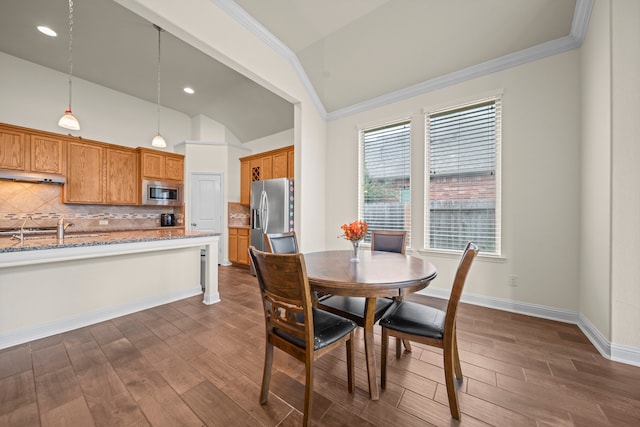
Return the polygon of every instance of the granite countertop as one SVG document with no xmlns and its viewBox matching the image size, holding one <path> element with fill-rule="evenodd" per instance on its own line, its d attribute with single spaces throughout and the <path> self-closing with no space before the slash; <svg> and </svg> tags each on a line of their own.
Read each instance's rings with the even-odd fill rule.
<svg viewBox="0 0 640 427">
<path fill-rule="evenodd" d="M 228 228 L 246 229 L 249 229 L 250 227 L 250 225 L 245 225 L 241 224 L 237 225 L 236 224 L 232 225 L 228 225 Z"/>
<path fill-rule="evenodd" d="M 0 237 L 0 253 L 45 250 L 49 249 L 105 245 L 176 239 L 184 239 L 220 235 L 220 233 L 190 231 L 186 231 L 182 228 L 162 228 L 164 229 L 109 231 L 79 232 L 67 232 L 63 241 L 59 242 L 55 234 L 26 234 L 23 242 L 8 235 Z"/>
</svg>

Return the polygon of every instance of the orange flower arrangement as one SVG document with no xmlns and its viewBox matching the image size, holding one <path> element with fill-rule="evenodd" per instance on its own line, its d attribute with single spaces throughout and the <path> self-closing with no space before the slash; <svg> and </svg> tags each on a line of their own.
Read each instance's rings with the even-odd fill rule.
<svg viewBox="0 0 640 427">
<path fill-rule="evenodd" d="M 337 237 L 343 237 L 347 240 L 352 241 L 358 241 L 364 239 L 367 233 L 368 229 L 368 224 L 364 221 L 360 220 L 356 220 L 348 224 L 343 224 L 340 228 L 343 230 L 344 234 Z"/>
</svg>

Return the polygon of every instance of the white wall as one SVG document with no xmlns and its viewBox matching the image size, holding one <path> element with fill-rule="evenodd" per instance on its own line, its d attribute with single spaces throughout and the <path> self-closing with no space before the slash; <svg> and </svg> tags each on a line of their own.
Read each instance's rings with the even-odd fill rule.
<svg viewBox="0 0 640 427">
<path fill-rule="evenodd" d="M 60 128 L 57 124 L 67 105 L 68 99 L 68 75 L 0 52 L 0 121 L 6 123 L 63 134 L 67 134 L 119 145 L 133 147 L 141 146 L 149 147 L 157 129 L 157 107 L 155 103 L 151 103 L 74 77 L 72 108 L 81 125 L 80 131 L 71 131 Z M 187 115 L 161 106 L 160 115 L 160 130 L 168 145 L 165 150 L 172 151 L 173 145 L 191 137 L 191 120 Z"/>
<path fill-rule="evenodd" d="M 264 152 L 292 145 L 294 145 L 294 129 L 290 129 L 266 137 L 247 142 L 244 145 L 251 150 L 253 154 Z"/>
<path fill-rule="evenodd" d="M 518 302 L 547 307 L 575 314 L 578 308 L 578 282 L 580 143 L 580 117 L 579 54 L 576 50 L 513 68 L 347 118 L 330 122 L 327 131 L 327 166 L 331 171 L 327 176 L 326 244 L 327 248 L 346 249 L 348 243 L 335 237 L 340 234 L 339 226 L 358 217 L 357 200 L 358 128 L 408 117 L 412 117 L 412 250 L 423 249 L 424 126 L 422 111 L 503 92 L 502 153 L 502 235 L 503 259 L 478 258 L 464 294 Z M 439 267 L 439 276 L 430 287 L 450 289 L 458 258 L 422 253 Z M 518 287 L 507 286 L 508 274 L 518 275 Z"/>
<path fill-rule="evenodd" d="M 611 299 L 613 355 L 619 351 L 623 354 L 632 347 L 636 348 L 637 362 L 640 366 L 640 262 L 640 194 L 637 184 L 640 180 L 640 99 L 640 3 L 636 0 L 617 0 L 611 2 L 612 87 L 611 122 L 612 157 L 612 225 L 611 229 L 612 247 L 612 286 Z"/>
<path fill-rule="evenodd" d="M 611 188 L 611 54 L 610 41 L 609 0 L 595 2 L 590 19 L 588 32 L 581 50 L 581 92 L 582 96 L 581 145 L 581 185 L 580 298 L 579 309 L 581 316 L 593 325 L 606 340 L 611 340 L 611 305 L 610 286 L 611 264 L 610 260 L 611 218 L 610 208 Z"/>
</svg>

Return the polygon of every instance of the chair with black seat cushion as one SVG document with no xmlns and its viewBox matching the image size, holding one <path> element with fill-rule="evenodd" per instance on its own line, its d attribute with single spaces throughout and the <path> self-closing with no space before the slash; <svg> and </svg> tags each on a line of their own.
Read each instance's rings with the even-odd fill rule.
<svg viewBox="0 0 640 427">
<path fill-rule="evenodd" d="M 458 304 L 472 263 L 478 252 L 478 247 L 470 242 L 466 246 L 457 269 L 446 311 L 440 310 L 429 306 L 408 301 L 396 301 L 386 312 L 379 323 L 382 328 L 381 381 L 381 388 L 386 388 L 386 379 L 387 357 L 389 336 L 393 336 L 398 339 L 407 340 L 436 347 L 443 350 L 445 380 L 451 416 L 456 419 L 460 419 L 460 412 L 454 374 L 460 382 L 463 378 L 458 351 L 456 333 L 456 317 Z M 398 346 L 396 350 L 396 357 L 402 357 Z"/>
<path fill-rule="evenodd" d="M 298 253 L 294 254 L 276 254 L 260 251 L 251 245 L 249 253 L 255 269 L 263 303 L 265 320 L 266 336 L 265 358 L 260 398 L 260 404 L 267 404 L 272 367 L 274 346 L 305 363 L 305 393 L 303 413 L 303 426 L 311 425 L 314 363 L 318 358 L 345 342 L 346 348 L 348 392 L 354 393 L 354 361 L 353 356 L 355 323 L 342 317 L 317 309 L 312 306 L 310 289 L 303 255 Z"/>
<path fill-rule="evenodd" d="M 321 298 L 318 302 L 318 307 L 324 310 L 343 316 L 352 320 L 362 327 L 364 327 L 365 297 L 353 297 L 334 295 L 329 295 Z M 378 251 L 393 252 L 405 254 L 406 231 L 396 231 L 374 230 L 369 232 L 371 233 L 371 251 Z M 384 313 L 392 304 L 394 300 L 387 298 L 377 298 L 374 318 L 374 322 L 379 320 Z"/>
<path fill-rule="evenodd" d="M 403 254 L 405 253 L 406 239 L 406 231 L 388 230 L 371 230 L 371 251 L 377 251 L 394 252 Z"/>
<path fill-rule="evenodd" d="M 290 254 L 299 252 L 296 235 L 294 231 L 289 232 L 264 234 L 264 238 L 267 250 L 273 253 L 280 254 Z"/>
</svg>

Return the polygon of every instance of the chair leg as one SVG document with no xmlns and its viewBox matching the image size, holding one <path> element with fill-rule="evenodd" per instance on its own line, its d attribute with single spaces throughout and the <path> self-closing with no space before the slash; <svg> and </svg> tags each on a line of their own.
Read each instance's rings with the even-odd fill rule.
<svg viewBox="0 0 640 427">
<path fill-rule="evenodd" d="M 260 404 L 265 405 L 267 401 L 269 393 L 269 389 L 271 374 L 273 358 L 273 345 L 267 341 L 265 351 L 265 358 L 261 391 L 260 398 Z"/>
<path fill-rule="evenodd" d="M 305 392 L 303 414 L 303 427 L 311 426 L 312 411 L 313 379 L 313 359 L 308 357 L 307 358 L 305 369 L 305 375 L 306 379 L 305 384 Z"/>
<path fill-rule="evenodd" d="M 351 331 L 350 338 L 346 343 L 347 351 L 347 359 L 348 381 L 348 389 L 349 393 L 354 393 L 355 382 L 354 375 L 354 359 L 353 355 L 354 351 L 354 335 Z"/>
<path fill-rule="evenodd" d="M 382 329 L 381 350 L 381 388 L 385 390 L 386 384 L 387 357 L 388 349 L 389 334 L 387 328 L 383 327 Z M 396 339 L 399 344 L 399 339 Z"/>
<path fill-rule="evenodd" d="M 412 350 L 410 341 L 405 339 L 406 340 L 402 340 L 402 342 L 406 350 L 406 351 L 411 352 Z"/>
<path fill-rule="evenodd" d="M 445 344 L 443 351 L 445 380 L 449 405 L 452 418 L 459 420 L 460 418 L 460 413 L 456 385 L 454 377 L 454 354 L 453 345 L 449 346 Z"/>
<path fill-rule="evenodd" d="M 457 342 L 456 330 L 454 327 L 453 332 L 453 353 L 454 361 L 453 359 L 455 372 L 457 380 L 462 380 L 463 376 L 460 362 L 458 349 Z"/>
</svg>

